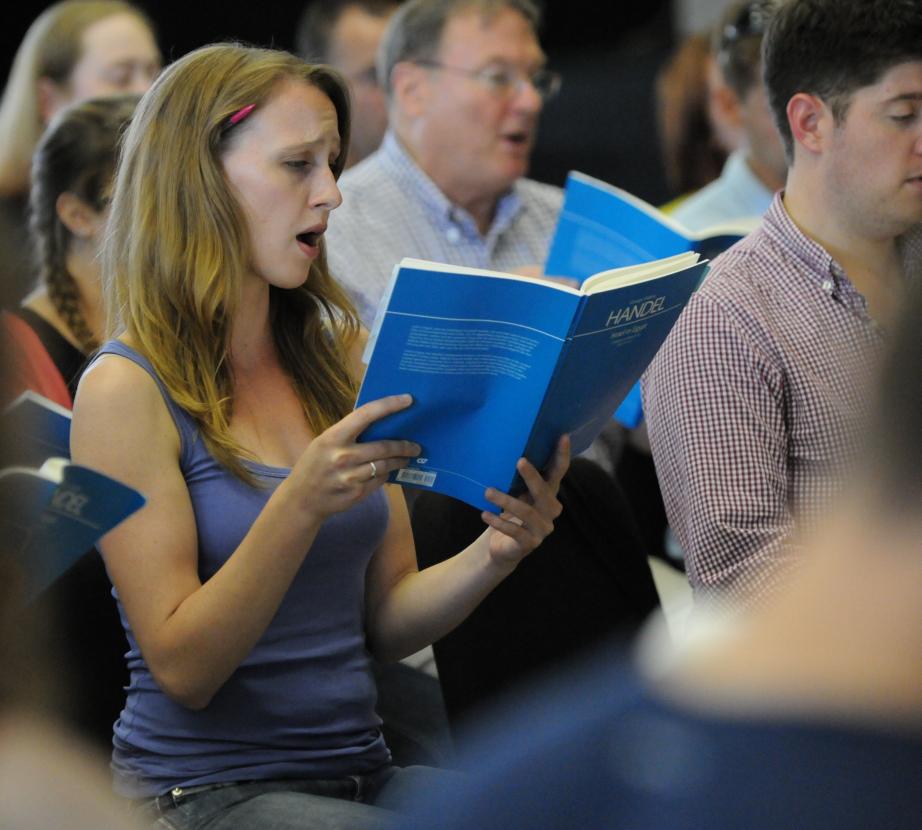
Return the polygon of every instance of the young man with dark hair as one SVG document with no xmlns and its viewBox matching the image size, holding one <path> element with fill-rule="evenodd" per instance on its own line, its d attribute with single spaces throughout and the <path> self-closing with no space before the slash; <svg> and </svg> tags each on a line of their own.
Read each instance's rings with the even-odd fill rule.
<svg viewBox="0 0 922 830">
<path fill-rule="evenodd" d="M 296 48 L 300 56 L 308 61 L 329 64 L 342 73 L 348 82 L 353 100 L 350 146 L 346 167 L 352 166 L 378 148 L 387 126 L 387 110 L 384 92 L 377 80 L 375 60 L 378 47 L 390 18 L 399 5 L 400 0 L 313 0 L 305 9 L 299 22 L 296 35 Z"/>
<path fill-rule="evenodd" d="M 785 191 L 777 195 L 759 229 L 719 258 L 644 377 L 644 402 L 653 453 L 671 525 L 685 553 L 688 574 L 695 592 L 746 602 L 769 593 L 788 565 L 803 556 L 792 536 L 795 514 L 809 526 L 837 494 L 833 473 L 848 459 L 865 410 L 867 380 L 873 376 L 886 329 L 908 280 L 919 267 L 922 214 L 922 6 L 915 0 L 790 0 L 775 11 L 765 37 L 763 57 L 765 79 L 776 120 L 787 144 L 790 164 Z"/>
<path fill-rule="evenodd" d="M 762 38 L 777 0 L 745 0 L 729 7 L 716 28 L 712 40 L 714 63 L 709 81 L 709 101 L 712 117 L 719 117 L 722 124 L 731 125 L 740 138 L 740 146 L 727 160 L 719 178 L 681 203 L 672 215 L 691 230 L 699 230 L 733 220 L 761 216 L 770 206 L 774 193 L 783 186 L 787 168 L 782 144 L 770 110 L 761 76 L 761 48 Z"/>
</svg>

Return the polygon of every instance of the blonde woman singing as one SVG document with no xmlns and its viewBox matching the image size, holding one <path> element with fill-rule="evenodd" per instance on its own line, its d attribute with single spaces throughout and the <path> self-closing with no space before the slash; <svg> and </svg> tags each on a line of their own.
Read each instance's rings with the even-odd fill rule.
<svg viewBox="0 0 922 830">
<path fill-rule="evenodd" d="M 397 660 L 450 631 L 551 531 L 560 507 L 555 493 L 569 462 L 564 438 L 545 478 L 523 459 L 518 467 L 529 489 L 523 499 L 488 490 L 501 515 L 484 513 L 485 531 L 472 545 L 436 567 L 419 572 L 401 491 L 381 486 L 388 472 L 406 464 L 420 449 L 407 441 L 356 442 L 369 423 L 413 404 L 406 395 L 381 399 L 350 413 L 356 390 L 358 327 L 353 310 L 327 271 L 323 233 L 340 199 L 336 181 L 349 148 L 348 93 L 337 74 L 278 52 L 223 45 L 201 48 L 172 65 L 144 96 L 124 142 L 103 261 L 112 337 L 80 383 L 71 436 L 74 459 L 122 479 L 148 495 L 148 506 L 104 539 L 101 548 L 119 599 L 129 643 L 130 684 L 125 708 L 115 727 L 113 764 L 117 789 L 168 827 L 377 827 L 407 771 L 395 770 L 381 735 L 368 654 Z"/>
</svg>

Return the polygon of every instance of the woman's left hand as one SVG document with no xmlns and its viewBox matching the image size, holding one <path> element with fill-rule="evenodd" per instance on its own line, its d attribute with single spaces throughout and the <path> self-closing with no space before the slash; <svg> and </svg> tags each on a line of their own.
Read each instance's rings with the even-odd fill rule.
<svg viewBox="0 0 922 830">
<path fill-rule="evenodd" d="M 491 558 L 502 567 L 513 568 L 551 533 L 554 527 L 554 520 L 561 514 L 562 507 L 556 496 L 560 483 L 570 464 L 570 446 L 569 437 L 565 435 L 560 438 L 553 458 L 544 478 L 533 465 L 524 458 L 519 459 L 517 469 L 527 487 L 528 493 L 517 498 L 490 487 L 486 492 L 486 498 L 504 511 L 499 515 L 486 511 L 482 511 L 482 519 L 494 530 L 489 535 L 489 550 Z"/>
</svg>

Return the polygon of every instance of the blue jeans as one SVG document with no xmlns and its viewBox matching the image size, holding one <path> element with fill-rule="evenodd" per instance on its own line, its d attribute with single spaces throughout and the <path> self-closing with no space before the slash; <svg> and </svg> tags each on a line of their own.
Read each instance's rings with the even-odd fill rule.
<svg viewBox="0 0 922 830">
<path fill-rule="evenodd" d="M 459 773 L 429 767 L 415 766 L 403 768 L 387 766 L 371 773 L 330 780 L 271 780 L 220 784 L 174 790 L 169 794 L 140 802 L 137 811 L 140 817 L 153 823 L 153 827 L 175 830 L 240 830 L 253 827 L 262 830 L 376 830 L 390 826 L 401 809 L 419 793 Z"/>
</svg>

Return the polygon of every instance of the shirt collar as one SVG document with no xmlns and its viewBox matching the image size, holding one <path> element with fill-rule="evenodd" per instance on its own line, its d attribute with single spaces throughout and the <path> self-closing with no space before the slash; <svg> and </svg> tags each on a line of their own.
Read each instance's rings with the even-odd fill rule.
<svg viewBox="0 0 922 830">
<path fill-rule="evenodd" d="M 761 215 L 767 210 L 774 195 L 761 181 L 752 170 L 746 160 L 745 155 L 742 151 L 734 151 L 727 159 L 721 174 L 721 178 L 724 182 L 725 186 L 735 194 L 741 204 L 759 206 L 758 210 L 754 210 L 753 214 Z"/>
<path fill-rule="evenodd" d="M 821 276 L 828 275 L 835 265 L 841 273 L 842 270 L 823 246 L 803 233 L 790 216 L 783 202 L 784 190 L 775 195 L 764 219 L 764 228 L 769 237 L 781 245 L 792 256 L 801 262 L 809 272 Z"/>
<path fill-rule="evenodd" d="M 787 255 L 799 261 L 804 267 L 804 271 L 820 283 L 820 288 L 826 293 L 866 315 L 867 311 L 865 299 L 855 288 L 842 267 L 823 246 L 803 233 L 790 216 L 783 202 L 784 190 L 776 193 L 769 210 L 765 213 L 764 226 L 767 234 L 782 246 Z"/>
<path fill-rule="evenodd" d="M 409 198 L 418 201 L 441 229 L 446 230 L 450 227 L 458 228 L 468 235 L 480 237 L 475 220 L 467 210 L 452 203 L 429 176 L 419 167 L 393 132 L 389 130 L 385 135 L 380 150 L 382 162 L 400 183 L 402 188 Z M 492 224 L 486 235 L 487 244 L 491 244 L 508 228 L 524 206 L 520 191 L 520 185 L 517 181 L 499 200 Z"/>
<path fill-rule="evenodd" d="M 775 196 L 769 209 L 765 214 L 763 226 L 767 234 L 782 246 L 787 253 L 802 263 L 808 273 L 820 281 L 822 290 L 849 306 L 858 309 L 867 316 L 867 304 L 865 298 L 855 287 L 840 264 L 819 243 L 805 235 L 792 220 L 783 203 L 784 191 L 779 191 Z M 922 223 L 912 228 L 897 240 L 906 278 L 913 281 L 922 269 Z"/>
</svg>

